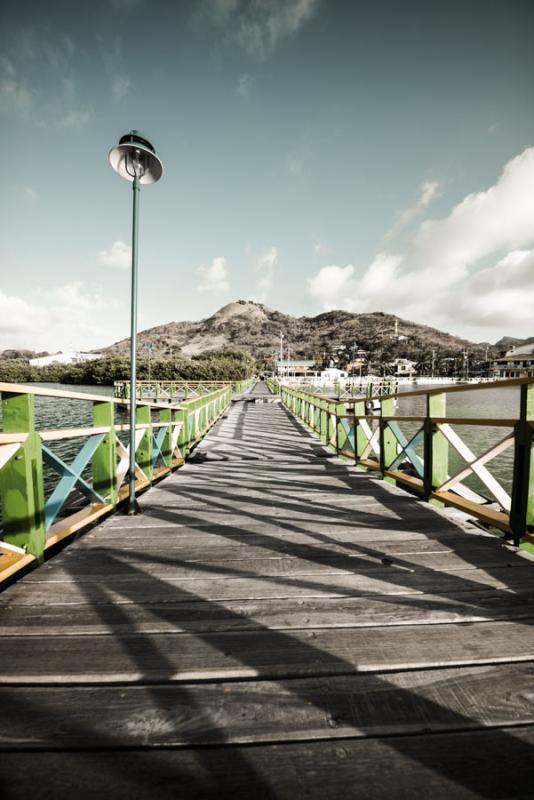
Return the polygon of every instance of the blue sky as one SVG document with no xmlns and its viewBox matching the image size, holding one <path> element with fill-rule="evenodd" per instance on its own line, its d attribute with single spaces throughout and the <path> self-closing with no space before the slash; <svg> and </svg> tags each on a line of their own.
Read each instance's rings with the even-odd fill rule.
<svg viewBox="0 0 534 800">
<path fill-rule="evenodd" d="M 478 340 L 494 341 L 502 335 L 533 336 L 534 279 L 534 4 L 529 0 L 366 0 L 205 0 L 174 2 L 159 0 L 95 0 L 90 4 L 3 0 L 0 24 L 0 116 L 4 157 L 0 202 L 0 348 L 66 349 L 99 347 L 128 335 L 131 189 L 109 168 L 107 153 L 122 134 L 135 127 L 153 141 L 166 169 L 162 181 L 141 191 L 139 327 L 208 316 L 230 300 L 252 298 L 292 315 L 313 315 L 329 308 L 390 312 Z"/>
</svg>

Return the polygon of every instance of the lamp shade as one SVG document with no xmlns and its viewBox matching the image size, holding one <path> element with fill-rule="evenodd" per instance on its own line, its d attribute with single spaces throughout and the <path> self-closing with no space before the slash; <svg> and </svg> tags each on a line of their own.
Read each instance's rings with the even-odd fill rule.
<svg viewBox="0 0 534 800">
<path fill-rule="evenodd" d="M 112 149 L 109 154 L 109 160 L 112 168 L 121 176 L 132 183 L 137 174 L 140 184 L 148 184 L 157 182 L 161 178 L 163 171 L 163 166 L 152 144 L 137 131 L 134 130 L 120 138 L 119 144 Z"/>
</svg>

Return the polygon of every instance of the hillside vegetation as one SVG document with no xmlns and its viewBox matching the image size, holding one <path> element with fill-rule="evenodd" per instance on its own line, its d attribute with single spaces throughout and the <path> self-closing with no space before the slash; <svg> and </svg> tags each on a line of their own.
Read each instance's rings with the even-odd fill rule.
<svg viewBox="0 0 534 800">
<path fill-rule="evenodd" d="M 485 358 L 486 344 L 476 344 L 428 326 L 419 324 L 382 312 L 356 314 L 340 310 L 323 313 L 313 317 L 295 317 L 273 310 L 262 304 L 241 300 L 226 305 L 209 318 L 196 322 L 173 322 L 146 330 L 139 334 L 139 345 L 141 350 L 148 345 L 154 355 L 165 357 L 179 354 L 189 356 L 217 351 L 227 348 L 248 354 L 261 362 L 280 352 L 280 333 L 284 335 L 285 343 L 291 343 L 292 358 L 313 358 L 320 362 L 343 345 L 349 353 L 354 344 L 367 351 L 373 360 L 381 361 L 398 357 L 408 358 L 420 362 L 431 356 L 432 349 L 442 356 L 461 353 L 465 349 L 480 359 Z M 104 349 L 104 353 L 119 354 L 128 352 L 129 339 L 125 339 Z M 490 356 L 494 349 L 488 345 Z"/>
</svg>

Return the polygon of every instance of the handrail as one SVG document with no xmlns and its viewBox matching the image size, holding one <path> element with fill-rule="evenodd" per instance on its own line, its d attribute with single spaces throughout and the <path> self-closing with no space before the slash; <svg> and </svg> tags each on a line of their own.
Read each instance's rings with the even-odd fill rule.
<svg viewBox="0 0 534 800">
<path fill-rule="evenodd" d="M 343 457 L 351 459 L 358 468 L 380 474 L 385 480 L 405 486 L 427 501 L 460 509 L 512 537 L 518 547 L 522 541 L 534 542 L 534 401 L 534 377 L 464 386 L 444 387 L 382 396 L 353 398 L 344 400 L 321 397 L 269 380 L 270 389 L 281 395 L 284 406 L 322 438 L 322 442 Z M 520 390 L 520 414 L 515 418 L 454 417 L 446 415 L 446 395 L 451 391 L 485 390 L 518 386 Z M 455 428 L 467 426 L 509 429 L 481 455 L 476 455 Z M 493 459 L 512 448 L 514 457 L 511 493 L 485 466 Z M 395 399 L 423 394 L 427 399 L 425 415 L 403 415 L 395 413 Z M 464 482 L 470 475 L 477 476 L 490 498 L 471 489 Z M 449 474 L 449 453 L 450 449 L 465 463 L 454 475 Z M 365 407 L 368 400 L 374 400 L 373 412 L 369 413 Z M 412 430 L 401 429 L 404 423 L 411 423 Z"/>
<path fill-rule="evenodd" d="M 3 539 L 0 543 L 0 582 L 22 568 L 40 563 L 51 547 L 116 509 L 128 496 L 129 446 L 122 441 L 119 435 L 130 430 L 130 426 L 117 416 L 130 401 L 99 394 L 91 394 L 0 382 L 3 428 L 0 434 L 0 492 Z M 231 402 L 233 395 L 232 384 L 226 383 L 212 392 L 179 403 L 157 403 L 141 400 L 136 401 L 135 449 L 136 453 L 136 493 L 141 492 L 182 465 L 192 449 L 215 423 Z M 37 429 L 35 397 L 58 401 L 64 399 L 92 403 L 93 425 Z M 7 573 L 3 568 L 6 550 L 5 542 L 9 551 Z M 14 547 L 21 558 L 12 556 Z"/>
<path fill-rule="evenodd" d="M 96 402 L 100 402 L 104 399 L 108 402 L 118 405 L 130 405 L 130 400 L 126 398 L 122 399 L 101 394 L 94 394 L 53 389 L 46 387 L 40 387 L 30 384 L 22 384 L 0 383 L 0 394 L 5 393 L 18 393 L 22 392 L 29 395 L 78 400 L 86 400 Z M 165 409 L 169 408 L 169 402 L 165 404 L 142 400 L 143 404 L 154 408 Z M 225 386 L 231 386 L 228 382 Z"/>
<path fill-rule="evenodd" d="M 432 396 L 442 394 L 471 391 L 475 391 L 499 388 L 527 385 L 534 383 L 534 376 L 519 378 L 507 379 L 485 382 L 485 383 L 445 385 L 432 389 L 411 390 L 406 392 L 398 392 L 386 395 L 375 395 L 367 399 L 386 399 L 415 396 L 420 395 L 428 395 Z"/>
<path fill-rule="evenodd" d="M 156 403 L 162 395 L 166 395 L 170 403 L 173 394 L 178 394 L 182 392 L 186 401 L 190 392 L 194 393 L 195 398 L 219 388 L 231 386 L 236 394 L 245 391 L 255 379 L 251 377 L 246 379 L 221 381 L 215 380 L 189 380 L 185 379 L 153 380 L 137 380 L 137 395 L 139 400 L 146 400 L 147 392 L 154 391 Z M 113 385 L 115 398 L 128 400 L 130 385 L 129 381 L 115 381 Z"/>
</svg>

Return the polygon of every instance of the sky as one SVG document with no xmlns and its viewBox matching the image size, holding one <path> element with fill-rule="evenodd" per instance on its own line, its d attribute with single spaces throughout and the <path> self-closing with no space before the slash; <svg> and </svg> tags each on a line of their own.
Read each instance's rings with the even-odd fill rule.
<svg viewBox="0 0 534 800">
<path fill-rule="evenodd" d="M 384 311 L 478 341 L 495 341 L 502 336 L 534 336 L 534 1 L 526 0 L 96 0 L 90 3 L 23 0 L 3 0 L 0 16 L 0 126 L 4 160 L 0 190 L 0 349 L 68 350 L 98 348 L 129 335 L 131 186 L 112 171 L 107 156 L 122 134 L 136 128 L 153 143 L 165 167 L 161 181 L 141 189 L 139 271 L 139 330 L 176 320 L 204 319 L 233 299 L 253 299 L 285 313 L 311 316 L 337 307 L 356 312 Z"/>
</svg>

